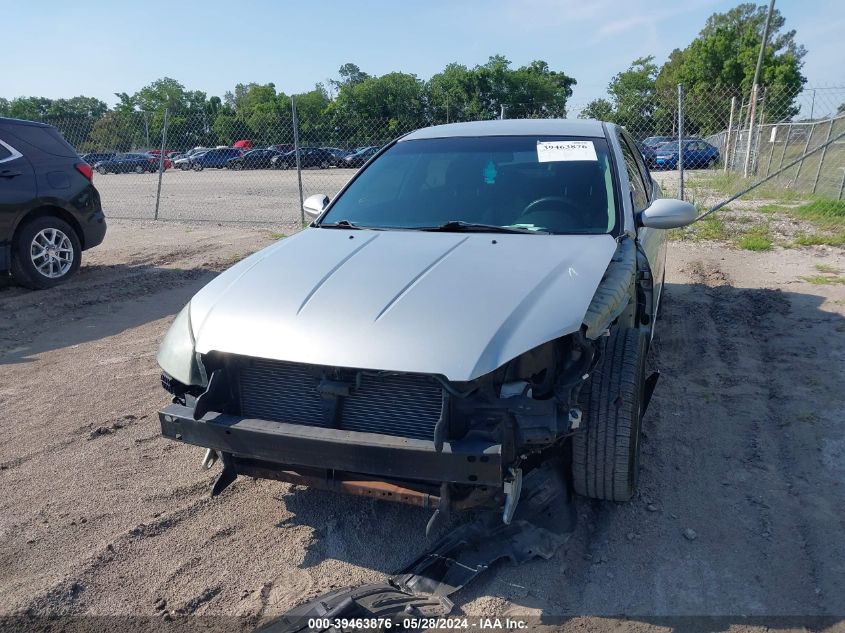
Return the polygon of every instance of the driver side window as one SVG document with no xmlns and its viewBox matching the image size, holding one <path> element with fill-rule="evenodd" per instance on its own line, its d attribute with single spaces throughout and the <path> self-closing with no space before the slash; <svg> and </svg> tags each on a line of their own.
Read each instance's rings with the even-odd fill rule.
<svg viewBox="0 0 845 633">
<path fill-rule="evenodd" d="M 619 140 L 626 168 L 629 181 L 631 184 L 631 192 L 635 211 L 638 212 L 643 210 L 648 207 L 648 199 L 647 188 L 638 165 L 637 161 L 624 137 L 620 137 Z"/>
</svg>

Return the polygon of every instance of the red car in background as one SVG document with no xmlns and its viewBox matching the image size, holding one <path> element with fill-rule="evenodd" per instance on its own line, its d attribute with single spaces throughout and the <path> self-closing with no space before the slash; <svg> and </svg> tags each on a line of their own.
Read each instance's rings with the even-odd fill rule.
<svg viewBox="0 0 845 633">
<path fill-rule="evenodd" d="M 164 157 L 163 162 L 163 167 L 165 171 L 172 167 L 172 162 L 168 157 L 170 154 L 177 153 L 176 150 L 167 150 Z M 152 150 L 150 151 L 145 153 L 150 156 L 158 163 L 161 150 Z"/>
</svg>

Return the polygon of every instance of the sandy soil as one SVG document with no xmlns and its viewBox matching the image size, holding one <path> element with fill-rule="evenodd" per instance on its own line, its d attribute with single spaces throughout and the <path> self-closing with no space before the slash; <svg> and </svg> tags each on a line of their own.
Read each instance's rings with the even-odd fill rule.
<svg viewBox="0 0 845 633">
<path fill-rule="evenodd" d="M 271 616 L 332 587 L 380 579 L 426 548 L 424 511 L 243 477 L 214 501 L 207 494 L 216 471 L 200 471 L 201 450 L 161 439 L 155 411 L 166 402 L 154 356 L 170 320 L 197 289 L 230 263 L 272 241 L 275 229 L 112 221 L 106 243 L 86 255 L 80 274 L 64 287 L 36 293 L 10 286 L 0 287 L 0 489 L 0 614 L 158 615 L 165 614 Z M 665 302 L 651 361 L 663 374 L 645 421 L 641 493 L 632 503 L 614 505 L 579 500 L 577 531 L 555 558 L 519 566 L 501 565 L 455 596 L 458 613 L 493 615 L 514 614 L 570 618 L 566 630 L 668 630 L 664 616 L 726 616 L 707 630 L 765 630 L 742 616 L 845 616 L 845 286 L 806 284 L 819 262 L 845 271 L 845 254 L 820 248 L 751 253 L 713 244 L 671 244 Z"/>
</svg>

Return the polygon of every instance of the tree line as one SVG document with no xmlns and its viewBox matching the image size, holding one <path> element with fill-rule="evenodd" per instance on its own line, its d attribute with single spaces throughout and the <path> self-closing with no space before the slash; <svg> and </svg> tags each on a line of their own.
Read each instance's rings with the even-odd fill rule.
<svg viewBox="0 0 845 633">
<path fill-rule="evenodd" d="M 437 123 L 497 118 L 501 115 L 523 117 L 565 117 L 576 79 L 540 60 L 517 68 L 503 55 L 493 55 L 486 63 L 471 67 L 453 62 L 426 81 L 410 73 L 393 72 L 378 76 L 368 74 L 352 62 L 342 65 L 336 78 L 317 84 L 312 91 L 287 96 L 272 84 L 242 83 L 220 97 L 189 89 L 175 79 L 164 77 L 131 94 L 118 92 L 113 108 L 97 98 L 50 99 L 39 97 L 0 98 L 0 115 L 54 123 L 78 151 L 147 149 L 160 146 L 167 112 L 167 147 L 183 149 L 195 146 L 229 145 L 240 139 L 249 139 L 257 146 L 293 142 L 294 102 L 301 144 L 348 146 L 382 143 L 405 131 Z M 610 81 L 607 98 L 592 100 L 578 116 L 618 122 L 637 136 L 673 133 L 677 114 L 677 83 L 686 86 L 685 124 L 691 133 L 709 133 L 726 127 L 731 96 L 748 98 L 767 8 L 745 2 L 728 11 L 710 16 L 700 34 L 685 49 L 676 49 L 661 67 L 650 56 L 637 59 Z M 801 73 L 805 49 L 795 42 L 795 31 L 784 31 L 785 19 L 775 10 L 760 79 L 767 91 L 764 107 L 767 120 L 780 120 L 797 114 L 795 100 L 806 80 Z"/>
<path fill-rule="evenodd" d="M 747 110 L 739 110 L 750 101 L 754 73 L 767 14 L 767 6 L 743 3 L 723 13 L 716 13 L 709 17 L 699 36 L 684 49 L 675 49 L 662 66 L 655 65 L 653 56 L 638 58 L 625 70 L 615 75 L 608 85 L 608 97 L 592 100 L 578 115 L 583 118 L 593 118 L 619 123 L 636 135 L 673 135 L 677 131 L 678 85 L 684 86 L 684 131 L 693 134 L 709 134 L 725 129 L 729 121 L 732 97 L 737 100 L 736 121 L 747 115 Z M 759 115 L 768 122 L 787 120 L 798 114 L 797 98 L 806 80 L 801 71 L 806 50 L 795 41 L 795 30 L 785 30 L 785 20 L 777 8 L 773 13 L 769 37 L 762 61 L 758 93 Z"/>
</svg>

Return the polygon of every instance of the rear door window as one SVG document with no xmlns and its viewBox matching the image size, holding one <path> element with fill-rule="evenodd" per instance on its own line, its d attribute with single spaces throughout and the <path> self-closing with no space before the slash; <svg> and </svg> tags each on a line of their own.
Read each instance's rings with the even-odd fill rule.
<svg viewBox="0 0 845 633">
<path fill-rule="evenodd" d="M 32 125 L 15 125 L 10 129 L 10 133 L 21 140 L 43 152 L 56 156 L 75 158 L 78 156 L 76 151 L 64 140 L 56 129 L 51 127 L 44 127 Z"/>
</svg>

